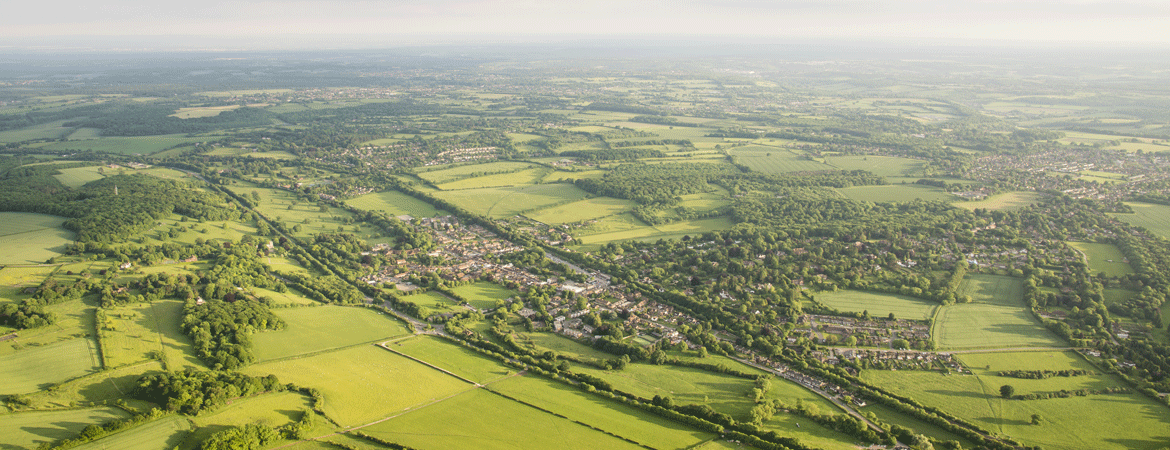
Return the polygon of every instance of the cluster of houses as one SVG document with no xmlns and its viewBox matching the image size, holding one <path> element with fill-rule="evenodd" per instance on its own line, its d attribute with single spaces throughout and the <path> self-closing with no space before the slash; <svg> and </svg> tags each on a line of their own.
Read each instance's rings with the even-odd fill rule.
<svg viewBox="0 0 1170 450">
<path fill-rule="evenodd" d="M 825 363 L 834 365 L 844 361 L 851 361 L 859 363 L 864 367 L 891 370 L 943 370 L 955 373 L 971 373 L 950 353 L 901 350 L 843 348 L 832 348 L 813 352 L 811 356 Z"/>
<path fill-rule="evenodd" d="M 930 340 L 930 333 L 929 326 L 922 322 L 900 319 L 893 320 L 879 319 L 864 319 L 849 317 L 807 314 L 798 318 L 798 324 L 808 325 L 813 336 L 824 341 L 827 335 L 836 335 L 841 341 L 850 337 L 857 337 L 857 344 L 863 346 L 889 348 L 895 339 L 903 339 L 913 344 L 917 342 L 925 342 Z"/>
</svg>

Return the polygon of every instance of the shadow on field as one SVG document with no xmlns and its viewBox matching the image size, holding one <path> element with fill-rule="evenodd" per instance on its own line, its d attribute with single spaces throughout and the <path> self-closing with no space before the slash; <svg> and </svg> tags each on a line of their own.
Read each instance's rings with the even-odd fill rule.
<svg viewBox="0 0 1170 450">
<path fill-rule="evenodd" d="M 1030 421 L 1026 420 L 1009 419 L 1005 418 L 982 417 L 975 420 L 1002 426 L 1008 425 L 1015 426 L 1020 426 L 1031 425 Z"/>
<path fill-rule="evenodd" d="M 928 393 L 943 395 L 950 397 L 963 397 L 983 399 L 988 398 L 988 395 L 981 392 L 977 392 L 962 390 L 952 390 L 936 389 L 934 390 L 927 390 Z"/>
</svg>

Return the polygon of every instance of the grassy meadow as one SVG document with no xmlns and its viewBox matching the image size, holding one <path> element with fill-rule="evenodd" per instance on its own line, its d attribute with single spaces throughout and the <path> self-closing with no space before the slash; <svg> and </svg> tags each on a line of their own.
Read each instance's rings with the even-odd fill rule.
<svg viewBox="0 0 1170 450">
<path fill-rule="evenodd" d="M 346 204 L 364 210 L 380 212 L 392 217 L 407 215 L 417 218 L 433 217 L 448 214 L 428 204 L 398 191 L 384 191 L 364 195 L 346 200 Z"/>
<path fill-rule="evenodd" d="M 820 292 L 815 295 L 816 301 L 843 312 L 859 312 L 868 311 L 872 317 L 885 317 L 892 313 L 898 318 L 904 319 L 921 320 L 929 319 L 938 305 L 937 303 L 911 297 L 889 294 L 847 290 L 832 292 Z"/>
<path fill-rule="evenodd" d="M 454 191 L 442 191 L 433 193 L 436 197 L 453 203 L 462 208 L 477 214 L 495 218 L 511 217 L 518 214 L 550 207 L 586 198 L 587 193 L 570 184 L 554 183 L 545 184 L 499 187 L 487 187 Z"/>
<path fill-rule="evenodd" d="M 0 448 L 11 449 L 31 449 L 63 439 L 73 438 L 79 434 L 84 427 L 92 423 L 102 423 L 123 418 L 128 415 L 120 409 L 109 407 L 53 411 L 31 411 L 0 414 Z"/>
<path fill-rule="evenodd" d="M 431 336 L 421 335 L 404 339 L 392 341 L 384 345 L 394 350 L 426 362 L 435 366 L 443 368 L 459 376 L 478 383 L 485 384 L 502 378 L 511 373 L 513 369 L 498 362 L 481 355 L 458 344 Z"/>
<path fill-rule="evenodd" d="M 888 202 L 906 202 L 918 199 L 930 201 L 948 201 L 953 200 L 955 196 L 931 185 L 907 184 L 896 184 L 865 186 L 858 186 L 835 189 L 840 195 L 851 200 L 879 203 Z"/>
<path fill-rule="evenodd" d="M 15 212 L 0 212 L 0 264 L 32 264 L 43 263 L 50 258 L 59 255 L 68 243 L 72 242 L 74 233 L 62 227 L 65 218 L 42 214 Z"/>
<path fill-rule="evenodd" d="M 29 347 L 0 357 L 0 395 L 24 394 L 34 392 L 52 385 L 88 374 L 101 367 L 96 344 L 89 339 L 79 338 L 44 346 Z"/>
<path fill-rule="evenodd" d="M 105 336 L 102 340 L 107 365 L 113 367 L 159 358 L 166 362 L 167 367 L 172 370 L 182 370 L 186 368 L 200 369 L 205 366 L 196 356 L 191 340 L 182 330 L 181 325 L 184 303 L 178 300 L 169 299 L 148 303 L 142 303 L 116 307 L 106 310 L 107 319 Z"/>
<path fill-rule="evenodd" d="M 1114 244 L 1107 244 L 1080 242 L 1068 242 L 1070 246 L 1079 251 L 1085 256 L 1091 273 L 1103 273 L 1111 277 L 1118 277 L 1133 274 L 1134 270 L 1120 250 Z"/>
<path fill-rule="evenodd" d="M 1023 304 L 1023 288 L 1021 280 L 1004 276 L 986 275 L 968 275 L 959 287 L 959 295 L 972 297 L 973 303 L 961 303 L 940 308 L 932 332 L 933 338 L 941 349 L 1035 347 L 1064 347 L 1068 344 L 1061 341 L 1040 325 Z"/>
<path fill-rule="evenodd" d="M 467 285 L 455 287 L 450 289 L 453 293 L 457 294 L 467 300 L 470 305 L 480 310 L 494 309 L 497 301 L 517 296 L 518 292 L 506 288 L 495 283 L 480 281 Z"/>
</svg>

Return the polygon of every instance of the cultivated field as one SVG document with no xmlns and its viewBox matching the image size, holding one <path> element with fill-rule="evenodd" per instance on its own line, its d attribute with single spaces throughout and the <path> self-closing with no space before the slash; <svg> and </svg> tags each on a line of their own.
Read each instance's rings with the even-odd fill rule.
<svg viewBox="0 0 1170 450">
<path fill-rule="evenodd" d="M 564 450 L 625 449 L 638 449 L 642 447 L 574 422 L 480 389 L 476 389 L 414 411 L 407 412 L 392 419 L 363 429 L 367 434 L 413 448 L 474 448 L 488 450 L 544 449 L 553 448 Z M 508 418 L 504 423 L 501 418 Z"/>
<path fill-rule="evenodd" d="M 101 179 L 106 176 L 98 170 L 103 166 L 89 166 L 87 167 L 79 167 L 62 169 L 58 169 L 59 173 L 52 175 L 63 185 L 74 188 L 79 187 L 89 182 Z M 106 169 L 113 173 L 117 172 L 112 169 Z"/>
<path fill-rule="evenodd" d="M 81 402 L 99 403 L 125 397 L 126 393 L 131 392 L 135 389 L 138 378 L 149 372 L 163 372 L 163 366 L 155 360 L 123 367 L 101 371 L 58 385 L 53 390 L 44 390 L 27 395 L 33 409 L 55 409 L 75 406 Z"/>
<path fill-rule="evenodd" d="M 913 177 L 922 175 L 921 170 L 925 161 L 906 158 L 868 155 L 860 156 L 834 156 L 825 158 L 825 162 L 842 170 L 865 170 L 884 177 Z"/>
<path fill-rule="evenodd" d="M 0 131 L 0 143 L 13 143 L 37 139 L 58 139 L 66 136 L 73 132 L 74 128 L 62 126 L 67 120 L 60 120 L 39 125 L 13 130 Z"/>
<path fill-rule="evenodd" d="M 555 225 L 591 220 L 616 214 L 631 210 L 636 204 L 629 200 L 604 197 L 599 197 L 578 201 L 527 213 L 526 216 L 539 222 Z"/>
<path fill-rule="evenodd" d="M 1132 266 L 1128 263 L 1125 257 L 1115 245 L 1107 244 L 1080 242 L 1068 242 L 1069 245 L 1082 253 L 1086 258 L 1090 271 L 1095 274 L 1104 272 L 1107 276 L 1116 277 L 1123 276 L 1134 273 Z"/>
<path fill-rule="evenodd" d="M 522 186 L 537 184 L 547 175 L 552 172 L 552 169 L 544 168 L 539 168 L 529 169 L 516 172 L 482 176 L 473 178 L 467 178 L 436 185 L 439 189 L 446 191 L 455 190 L 477 189 L 493 187 Z"/>
<path fill-rule="evenodd" d="M 34 411 L 0 414 L 0 448 L 9 449 L 32 449 L 48 443 L 77 436 L 86 425 L 93 423 L 102 423 L 128 416 L 122 410 L 110 407 L 55 411 Z"/>
<path fill-rule="evenodd" d="M 0 357 L 0 395 L 22 394 L 34 392 L 49 385 L 85 375 L 100 367 L 96 346 L 90 339 L 80 338 L 45 346 L 27 348 Z"/>
<path fill-rule="evenodd" d="M 170 370 L 182 370 L 186 368 L 200 369 L 205 365 L 196 357 L 190 338 L 182 332 L 181 323 L 184 305 L 182 301 L 171 299 L 112 308 L 107 310 L 106 336 L 102 340 L 107 365 L 113 367 L 161 357 Z"/>
<path fill-rule="evenodd" d="M 447 370 L 469 380 L 483 384 L 497 380 L 511 373 L 513 369 L 462 346 L 440 338 L 422 335 L 401 340 L 395 340 L 386 344 L 389 348 Z"/>
<path fill-rule="evenodd" d="M 274 309 L 275 314 L 284 319 L 288 326 L 285 330 L 258 333 L 253 336 L 254 351 L 258 360 L 265 361 L 364 343 L 408 334 L 406 327 L 397 319 L 374 310 L 357 307 L 329 306 Z"/>
<path fill-rule="evenodd" d="M 242 424 L 262 424 L 276 428 L 292 422 L 300 420 L 303 411 L 311 411 L 311 399 L 298 392 L 286 392 L 262 394 L 254 397 L 236 400 L 227 405 L 217 409 L 212 414 L 203 414 L 193 419 L 198 428 L 195 433 L 196 441 L 202 441 L 214 433 Z"/>
<path fill-rule="evenodd" d="M 895 317 L 903 319 L 924 320 L 931 317 L 938 303 L 928 301 L 911 297 L 889 294 L 847 290 L 833 292 L 820 292 L 815 295 L 816 301 L 843 312 L 859 312 L 868 311 L 872 317 L 887 317 L 890 313 L 894 313 Z"/>
<path fill-rule="evenodd" d="M 446 169 L 422 171 L 416 173 L 419 177 L 437 185 L 488 173 L 508 171 L 529 168 L 540 167 L 534 164 L 522 162 L 503 161 L 461 166 Z"/>
<path fill-rule="evenodd" d="M 1170 206 L 1156 204 L 1142 203 L 1126 203 L 1134 210 L 1134 214 L 1111 214 L 1114 218 L 1136 226 L 1144 227 L 1154 234 L 1163 238 L 1170 239 Z"/>
<path fill-rule="evenodd" d="M 431 217 L 449 214 L 435 208 L 429 204 L 397 191 L 384 191 L 364 195 L 346 200 L 346 204 L 364 210 L 380 212 L 392 217 L 407 215 L 417 218 Z"/>
<path fill-rule="evenodd" d="M 223 112 L 240 108 L 240 105 L 228 105 L 224 106 L 214 106 L 192 107 L 180 108 L 170 117 L 176 117 L 182 119 L 210 117 L 217 116 Z"/>
<path fill-rule="evenodd" d="M 1017 352 L 989 354 L 964 354 L 959 357 L 976 374 L 946 376 L 933 372 L 915 372 L 863 371 L 863 379 L 915 399 L 928 406 L 943 407 L 962 418 L 972 421 L 983 428 L 1021 440 L 1028 445 L 1039 445 L 1046 449 L 1160 449 L 1170 437 L 1170 417 L 1163 413 L 1164 408 L 1137 394 L 1109 394 L 1041 400 L 1007 400 L 999 397 L 999 387 L 1010 383 L 1018 393 L 1053 392 L 1063 389 L 1098 388 L 1120 385 L 1109 376 L 1097 375 L 1073 377 L 1055 377 L 1043 380 L 1027 380 L 997 376 L 997 372 L 1003 370 L 1058 370 L 1072 368 L 1093 369 L 1072 353 L 1058 352 Z M 1044 419 L 1042 425 L 1031 425 L 1031 414 L 1040 414 Z"/>
<path fill-rule="evenodd" d="M 970 210 L 979 209 L 1006 211 L 1015 211 L 1038 202 L 1044 198 L 1043 194 L 1027 191 L 1015 191 L 989 197 L 983 200 L 975 201 L 956 202 L 955 206 L 965 208 Z"/>
<path fill-rule="evenodd" d="M 569 184 L 555 183 L 512 187 L 493 187 L 453 191 L 442 191 L 434 193 L 436 197 L 449 201 L 473 213 L 496 218 L 508 217 L 525 212 L 586 198 L 585 192 Z"/>
<path fill-rule="evenodd" d="M 955 196 L 936 187 L 916 184 L 888 184 L 890 185 L 858 186 L 834 190 L 849 199 L 857 201 L 865 201 L 877 203 L 888 202 L 906 202 L 918 199 L 933 201 L 948 201 L 953 200 Z"/>
<path fill-rule="evenodd" d="M 58 151 L 82 151 L 91 150 L 101 152 L 128 154 L 151 154 L 181 144 L 207 141 L 210 137 L 190 137 L 185 134 L 166 135 L 135 137 L 101 137 L 96 139 L 78 140 L 51 143 L 40 147 L 47 150 Z"/>
<path fill-rule="evenodd" d="M 64 218 L 41 214 L 14 212 L 0 212 L 0 264 L 29 264 L 42 263 L 51 258 L 60 254 L 66 244 L 73 240 L 73 232 L 63 229 Z"/>
<path fill-rule="evenodd" d="M 324 394 L 326 414 L 344 426 L 362 425 L 412 408 L 416 408 L 474 387 L 466 382 L 373 345 L 365 345 L 304 357 L 259 364 L 246 368 L 243 372 L 256 376 L 276 375 L 282 382 L 317 388 Z"/>
<path fill-rule="evenodd" d="M 777 147 L 770 147 L 754 145 L 728 149 L 729 154 L 736 158 L 736 162 L 750 168 L 753 172 L 772 173 L 780 173 L 835 170 L 838 168 L 806 158 L 804 153 Z"/>
<path fill-rule="evenodd" d="M 168 416 L 103 438 L 75 448 L 81 450 L 169 450 L 178 447 L 188 435 L 191 425 L 185 417 L 179 416 Z"/>
<path fill-rule="evenodd" d="M 1002 276 L 986 275 L 968 275 L 960 286 L 959 295 L 973 297 L 973 303 L 962 303 L 941 308 L 932 331 L 935 341 L 940 348 L 952 349 L 973 348 L 1055 347 L 1068 346 L 1040 325 L 1023 304 L 1022 283 L 1019 279 Z"/>
<path fill-rule="evenodd" d="M 713 434 L 701 432 L 680 424 L 613 401 L 607 401 L 573 387 L 535 376 L 518 376 L 493 384 L 491 389 L 573 420 L 643 444 L 653 448 L 687 448 L 712 438 Z"/>
<path fill-rule="evenodd" d="M 516 333 L 516 339 L 517 343 L 540 352 L 548 351 L 573 356 L 580 359 L 591 360 L 602 360 L 613 359 L 614 355 L 597 350 L 592 347 L 551 332 L 533 332 L 531 333 Z"/>
</svg>

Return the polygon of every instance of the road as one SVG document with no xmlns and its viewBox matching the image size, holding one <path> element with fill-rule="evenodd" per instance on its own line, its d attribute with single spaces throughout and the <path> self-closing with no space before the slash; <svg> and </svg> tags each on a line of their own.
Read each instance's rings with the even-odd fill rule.
<svg viewBox="0 0 1170 450">
<path fill-rule="evenodd" d="M 771 373 L 794 382 L 803 387 L 823 397 L 836 405 L 850 415 L 866 424 L 870 428 L 876 432 L 883 433 L 885 430 L 862 415 L 851 406 L 825 391 L 802 384 L 798 381 L 789 377 L 787 373 L 783 373 L 769 367 L 761 365 L 749 360 L 736 357 L 732 357 L 737 361 L 749 366 Z"/>
</svg>

